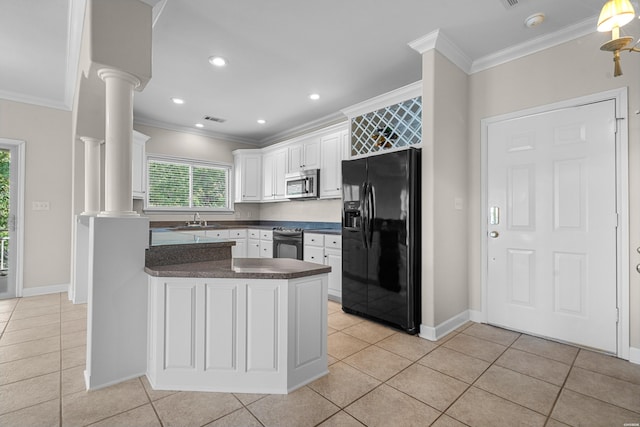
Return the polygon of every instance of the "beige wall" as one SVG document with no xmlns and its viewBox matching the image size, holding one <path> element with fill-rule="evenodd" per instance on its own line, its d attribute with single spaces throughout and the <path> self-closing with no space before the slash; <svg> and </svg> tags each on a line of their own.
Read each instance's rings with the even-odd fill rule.
<svg viewBox="0 0 640 427">
<path fill-rule="evenodd" d="M 467 171 L 466 167 L 467 149 L 467 118 L 468 76 L 437 51 L 429 51 L 423 56 L 423 127 L 422 182 L 423 186 L 422 239 L 423 245 L 422 262 L 422 325 L 434 327 L 465 311 L 468 303 L 467 260 L 466 248 L 467 236 Z M 456 199 L 459 199 L 460 209 L 456 209 Z"/>
<path fill-rule="evenodd" d="M 265 220 L 280 221 L 284 220 L 289 221 L 333 222 L 341 222 L 341 199 L 331 199 L 329 200 L 291 201 L 283 202 L 265 203 L 260 205 L 260 219 Z"/>
<path fill-rule="evenodd" d="M 140 125 L 134 125 L 135 130 L 150 137 L 146 145 L 146 154 L 158 154 L 233 164 L 233 150 L 254 147 L 246 144 L 230 142 L 205 136 Z M 260 205 L 242 203 L 235 205 L 235 212 L 231 214 L 216 214 L 201 212 L 202 219 L 209 221 L 242 220 L 249 220 L 260 219 Z M 185 221 L 193 218 L 193 214 L 183 213 L 143 213 L 153 221 Z M 142 201 L 136 201 L 133 208 L 141 212 L 142 206 Z"/>
<path fill-rule="evenodd" d="M 70 284 L 70 269 L 69 256 L 71 249 L 71 139 L 71 112 L 15 102 L 0 100 L 0 137 L 25 141 L 26 148 L 25 159 L 25 169 L 24 267 L 24 289 L 42 286 Z M 33 201 L 49 201 L 50 211 L 33 211 L 31 207 Z"/>
<path fill-rule="evenodd" d="M 607 36 L 595 32 L 589 35 L 544 51 L 469 76 L 469 89 L 468 182 L 470 193 L 468 220 L 469 236 L 469 307 L 474 310 L 481 310 L 481 192 L 480 123 L 481 119 L 622 87 L 629 87 L 629 119 L 627 124 L 629 132 L 630 264 L 631 347 L 640 347 L 640 275 L 634 271 L 636 264 L 640 263 L 640 254 L 635 250 L 640 244 L 640 225 L 637 220 L 640 214 L 640 116 L 636 113 L 640 108 L 640 54 L 622 54 L 622 65 L 624 76 L 612 78 L 613 65 L 612 54 L 599 51 L 599 47 Z M 631 35 L 640 33 L 640 23 L 636 19 L 628 31 Z"/>
</svg>

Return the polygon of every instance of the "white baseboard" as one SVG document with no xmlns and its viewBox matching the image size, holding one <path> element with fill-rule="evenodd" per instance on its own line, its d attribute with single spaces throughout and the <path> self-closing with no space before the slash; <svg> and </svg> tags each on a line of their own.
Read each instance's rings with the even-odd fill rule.
<svg viewBox="0 0 640 427">
<path fill-rule="evenodd" d="M 640 364 L 640 348 L 629 347 L 629 361 L 632 363 L 636 364 Z"/>
<path fill-rule="evenodd" d="M 469 314 L 469 320 L 474 322 L 477 323 L 484 323 L 484 317 L 481 311 L 475 310 L 468 310 Z"/>
<path fill-rule="evenodd" d="M 436 341 L 446 335 L 453 331 L 471 319 L 471 310 L 467 310 L 459 314 L 434 327 L 425 326 L 421 324 L 419 336 L 431 341 Z"/>
<path fill-rule="evenodd" d="M 68 292 L 70 284 L 60 284 L 56 285 L 41 286 L 30 288 L 22 288 L 22 297 L 28 297 L 42 295 L 57 293 Z"/>
</svg>

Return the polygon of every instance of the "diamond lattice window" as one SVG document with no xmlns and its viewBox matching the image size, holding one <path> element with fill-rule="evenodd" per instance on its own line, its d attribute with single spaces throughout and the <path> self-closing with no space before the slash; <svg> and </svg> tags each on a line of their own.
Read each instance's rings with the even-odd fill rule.
<svg viewBox="0 0 640 427">
<path fill-rule="evenodd" d="M 422 108 L 421 97 L 417 97 L 351 119 L 351 156 L 357 156 L 364 155 L 391 148 L 396 148 L 419 144 L 422 139 L 421 131 L 422 127 Z"/>
</svg>

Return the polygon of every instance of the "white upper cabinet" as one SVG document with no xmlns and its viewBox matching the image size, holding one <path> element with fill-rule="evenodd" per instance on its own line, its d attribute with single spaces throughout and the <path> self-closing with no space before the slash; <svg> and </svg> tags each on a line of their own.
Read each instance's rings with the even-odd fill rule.
<svg viewBox="0 0 640 427">
<path fill-rule="evenodd" d="M 348 135 L 347 130 L 330 134 L 322 137 L 320 142 L 321 154 L 320 192 L 320 198 L 339 198 L 341 195 L 341 186 L 342 182 L 341 173 L 341 164 L 344 154 L 344 135 Z"/>
<path fill-rule="evenodd" d="M 288 151 L 289 158 L 288 165 L 288 172 L 294 172 L 312 169 L 320 169 L 320 140 L 318 137 L 309 139 L 290 145 Z"/>
<path fill-rule="evenodd" d="M 134 199 L 144 199 L 146 192 L 146 143 L 149 137 L 141 133 L 134 130 L 133 132 L 132 157 L 132 195 Z"/>
<path fill-rule="evenodd" d="M 233 153 L 234 155 L 236 202 L 261 201 L 261 179 L 262 181 L 261 171 L 262 155 L 260 150 L 238 150 Z"/>
<path fill-rule="evenodd" d="M 263 189 L 262 196 L 262 200 L 280 200 L 285 199 L 285 175 L 287 171 L 287 156 L 288 152 L 286 148 L 283 148 L 278 150 L 266 152 L 263 155 L 263 174 L 262 185 Z"/>
</svg>

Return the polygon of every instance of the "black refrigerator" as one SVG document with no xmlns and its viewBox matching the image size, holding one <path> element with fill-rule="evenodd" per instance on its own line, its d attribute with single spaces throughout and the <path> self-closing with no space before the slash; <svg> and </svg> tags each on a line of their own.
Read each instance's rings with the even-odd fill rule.
<svg viewBox="0 0 640 427">
<path fill-rule="evenodd" d="M 343 188 L 342 237 L 342 307 L 345 312 L 359 315 L 388 324 L 412 334 L 418 334 L 421 320 L 420 278 L 421 248 L 420 215 L 420 149 L 408 149 L 359 159 L 342 161 Z"/>
</svg>

